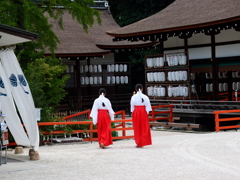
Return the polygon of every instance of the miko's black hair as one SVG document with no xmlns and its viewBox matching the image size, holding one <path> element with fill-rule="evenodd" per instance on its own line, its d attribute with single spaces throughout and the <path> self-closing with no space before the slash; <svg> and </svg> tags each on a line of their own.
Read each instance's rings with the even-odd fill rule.
<svg viewBox="0 0 240 180">
<path fill-rule="evenodd" d="M 100 88 L 99 90 L 99 94 L 103 94 L 101 93 L 106 94 L 106 92 L 105 88 Z"/>
<path fill-rule="evenodd" d="M 135 90 L 138 91 L 140 90 L 138 89 L 142 90 L 140 89 L 144 89 L 143 88 L 142 84 L 138 84 L 135 86 Z M 142 102 L 144 102 L 144 99 L 142 97 Z"/>
<path fill-rule="evenodd" d="M 105 94 L 106 94 L 106 92 L 105 88 L 100 88 L 99 91 L 100 96 L 102 93 Z M 102 101 L 102 106 L 105 107 L 104 101 L 103 103 Z"/>
</svg>

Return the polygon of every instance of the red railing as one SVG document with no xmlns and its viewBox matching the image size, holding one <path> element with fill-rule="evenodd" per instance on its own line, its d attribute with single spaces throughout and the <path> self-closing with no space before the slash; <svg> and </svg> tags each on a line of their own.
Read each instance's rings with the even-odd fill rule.
<svg viewBox="0 0 240 180">
<path fill-rule="evenodd" d="M 215 114 L 215 128 L 216 132 L 218 132 L 222 129 L 233 129 L 240 128 L 240 125 L 234 125 L 224 126 L 220 126 L 220 122 L 233 121 L 238 120 L 239 122 L 240 118 L 240 114 L 239 117 L 224 118 L 220 118 L 219 116 L 220 114 L 233 113 L 240 113 L 240 109 L 236 110 L 230 110 L 216 111 L 212 112 Z"/>
<path fill-rule="evenodd" d="M 86 138 L 83 140 L 92 142 L 93 141 L 97 141 L 98 139 L 93 137 L 93 133 L 97 133 L 97 129 L 93 129 L 93 125 L 92 121 L 78 121 L 70 122 L 70 118 L 87 113 L 90 120 L 90 110 L 89 110 L 79 113 L 61 118 L 66 120 L 68 121 L 62 122 L 42 122 L 38 123 L 39 128 L 41 126 L 60 125 L 66 125 L 83 124 L 87 124 L 89 125 L 89 129 L 85 130 L 74 130 L 68 133 L 74 134 L 77 133 L 87 133 L 89 134 L 89 138 Z M 126 127 L 126 123 L 132 121 L 131 119 L 127 120 L 124 118 L 126 118 L 125 111 L 122 110 L 115 113 L 115 115 L 119 115 L 120 114 L 122 115 L 122 119 L 112 121 L 112 123 L 121 123 L 119 124 L 110 130 L 113 131 L 122 131 L 122 136 L 113 137 L 113 139 L 126 139 L 135 137 L 133 135 L 127 136 L 127 135 L 126 131 L 131 130 L 133 130 L 133 127 Z M 42 131 L 39 133 L 46 135 L 62 134 L 66 134 L 66 132 L 64 131 Z"/>
<path fill-rule="evenodd" d="M 173 109 L 174 105 L 160 105 L 156 106 L 152 106 L 152 111 L 148 114 L 152 116 L 149 120 L 150 121 L 164 120 L 168 120 L 171 124 L 173 121 Z M 155 116 L 160 114 L 168 114 L 168 116 L 164 117 L 157 117 Z M 159 111 L 156 109 L 158 109 L 160 108 L 163 110 Z"/>
<path fill-rule="evenodd" d="M 88 110 L 74 114 L 61 118 L 60 120 L 63 120 L 70 121 L 71 118 L 75 117 L 80 115 L 87 114 L 87 119 L 90 119 L 90 109 L 88 109 Z"/>
<path fill-rule="evenodd" d="M 83 133 L 88 133 L 90 138 L 86 138 L 83 140 L 92 142 L 93 141 L 97 141 L 98 139 L 93 137 L 93 133 L 97 133 L 97 129 L 94 129 L 94 127 L 92 121 L 71 121 L 71 118 L 75 117 L 80 115 L 87 114 L 87 118 L 90 119 L 90 110 L 86 110 L 86 111 L 81 112 L 61 118 L 60 120 L 65 120 L 67 121 L 55 122 L 39 122 L 38 125 L 40 127 L 45 126 L 64 125 L 85 124 L 89 125 L 89 128 L 85 130 L 74 130 L 68 133 L 70 134 Z M 112 123 L 118 124 L 114 127 L 116 128 L 111 128 L 111 131 L 121 131 L 123 135 L 118 135 L 117 137 L 113 137 L 113 139 L 125 139 L 134 138 L 133 132 L 127 135 L 127 131 L 133 131 L 132 123 L 132 119 L 126 119 L 126 115 L 125 111 L 122 110 L 115 113 L 115 115 L 117 115 L 121 114 L 122 118 L 122 119 L 112 121 Z M 169 122 L 172 122 L 172 110 L 174 105 L 161 105 L 157 106 L 152 106 L 152 112 L 149 113 L 150 116 L 153 116 L 148 120 L 150 121 L 163 120 L 169 120 Z M 68 132 L 62 130 L 60 131 L 41 131 L 40 134 L 44 135 L 65 134 Z M 169 116 L 165 117 L 157 117 L 155 116 L 160 114 L 169 114 Z M 169 108 L 169 111 L 168 109 L 159 111 L 156 110 L 160 108 Z M 16 143 L 12 143 L 9 145 L 16 145 Z M 129 126 L 127 126 L 127 123 L 129 123 Z"/>
</svg>

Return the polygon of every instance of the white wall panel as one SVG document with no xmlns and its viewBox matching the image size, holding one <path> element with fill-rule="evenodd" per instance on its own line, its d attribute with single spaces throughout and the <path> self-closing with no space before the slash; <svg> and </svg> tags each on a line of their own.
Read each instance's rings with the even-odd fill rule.
<svg viewBox="0 0 240 180">
<path fill-rule="evenodd" d="M 197 33 L 199 34 L 193 34 L 191 38 L 188 39 L 188 45 L 195 45 L 206 44 L 211 43 L 211 38 L 210 36 L 206 36 L 206 35 L 202 33 Z"/>
<path fill-rule="evenodd" d="M 104 56 L 104 58 L 97 58 L 95 59 L 91 58 L 91 64 L 107 63 L 114 63 L 114 53 L 110 53 L 110 54 Z"/>
<path fill-rule="evenodd" d="M 171 37 L 166 41 L 164 41 L 164 48 L 176 47 L 180 46 L 184 46 L 184 40 L 177 37 Z"/>
<path fill-rule="evenodd" d="M 240 44 L 233 44 L 235 45 L 231 45 L 217 46 L 216 49 L 216 57 L 225 57 L 236 56 L 240 56 Z"/>
<path fill-rule="evenodd" d="M 202 48 L 195 48 L 189 49 L 189 58 L 190 60 L 197 59 L 202 59 L 211 58 L 211 47 L 204 47 Z"/>
<path fill-rule="evenodd" d="M 234 30 L 234 29 L 231 29 L 227 30 L 222 30 L 221 33 L 215 36 L 215 41 L 218 42 L 224 42 L 231 41 L 240 40 L 240 32 Z"/>
</svg>

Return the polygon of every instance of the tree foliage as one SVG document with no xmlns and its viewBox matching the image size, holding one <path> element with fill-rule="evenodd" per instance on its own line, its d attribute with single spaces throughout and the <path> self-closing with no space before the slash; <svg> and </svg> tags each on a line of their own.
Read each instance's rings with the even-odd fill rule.
<svg viewBox="0 0 240 180">
<path fill-rule="evenodd" d="M 56 58 L 47 57 L 45 58 L 36 59 L 29 63 L 27 67 L 24 71 L 25 76 L 28 78 L 28 82 L 30 87 L 31 87 L 31 91 L 34 98 L 35 106 L 41 108 L 42 108 L 43 116 L 46 117 L 53 109 L 51 108 L 59 104 L 59 102 L 63 99 L 66 94 L 66 93 L 63 88 L 65 84 L 65 82 L 69 77 L 66 75 L 62 77 L 62 73 L 65 71 L 66 67 L 62 65 L 62 64 L 60 60 Z"/>
<path fill-rule="evenodd" d="M 175 1 L 173 0 L 109 0 L 110 5 L 111 7 L 111 11 L 117 23 L 122 27 L 138 21 L 154 14 L 160 11 L 166 7 L 173 2 Z"/>
<path fill-rule="evenodd" d="M 66 94 L 63 88 L 68 77 L 67 76 L 61 77 L 60 75 L 64 72 L 65 68 L 57 59 L 53 58 L 42 58 L 45 50 L 52 53 L 53 57 L 54 57 L 54 51 L 56 48 L 59 41 L 58 37 L 53 32 L 51 23 L 49 25 L 49 17 L 57 21 L 59 26 L 63 29 L 62 22 L 64 11 L 66 11 L 81 25 L 87 34 L 89 28 L 96 22 L 101 24 L 100 14 L 98 10 L 92 8 L 88 5 L 94 4 L 94 0 L 0 0 L 0 23 L 39 34 L 39 39 L 34 41 L 17 45 L 15 52 L 27 79 L 33 95 L 34 102 L 36 107 L 43 108 L 41 113 L 46 114 L 51 112 L 53 107 L 58 104 L 65 95 Z"/>
<path fill-rule="evenodd" d="M 95 21 L 101 24 L 100 14 L 97 10 L 90 7 L 89 5 L 94 3 L 94 0 L 36 0 L 0 0 L 0 23 L 3 24 L 8 25 L 30 31 L 38 34 L 40 38 L 38 40 L 24 44 L 24 48 L 18 47 L 19 52 L 21 56 L 18 56 L 22 62 L 24 57 L 26 62 L 32 56 L 26 57 L 28 54 L 32 55 L 31 51 L 42 50 L 47 50 L 53 53 L 56 48 L 59 41 L 57 37 L 51 29 L 52 25 L 48 23 L 48 18 L 52 18 L 58 21 L 59 26 L 63 29 L 62 22 L 62 18 L 64 10 L 68 11 L 77 22 L 81 24 L 86 33 L 89 27 L 92 27 Z"/>
</svg>

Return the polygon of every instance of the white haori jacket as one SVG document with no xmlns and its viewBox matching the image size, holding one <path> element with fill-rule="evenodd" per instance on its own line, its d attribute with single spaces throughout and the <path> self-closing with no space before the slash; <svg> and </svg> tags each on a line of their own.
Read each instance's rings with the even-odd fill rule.
<svg viewBox="0 0 240 180">
<path fill-rule="evenodd" d="M 96 125 L 98 121 L 97 116 L 98 118 L 98 111 L 99 109 L 103 109 L 108 110 L 109 114 L 111 120 L 114 120 L 114 116 L 115 112 L 113 111 L 111 103 L 108 98 L 107 99 L 104 95 L 100 95 L 99 98 L 95 99 L 90 115 L 90 116 L 93 120 L 93 124 Z M 101 104 L 104 103 L 105 105 L 105 107 Z"/>
<path fill-rule="evenodd" d="M 144 95 L 141 91 L 137 91 L 137 93 L 136 94 L 132 96 L 130 103 L 131 108 L 131 112 L 135 111 L 134 110 L 134 106 L 145 106 L 145 108 L 148 115 L 149 111 L 152 111 L 152 109 L 149 98 L 147 97 L 149 96 Z M 143 103 L 142 101 L 142 97 L 144 101 Z"/>
</svg>

